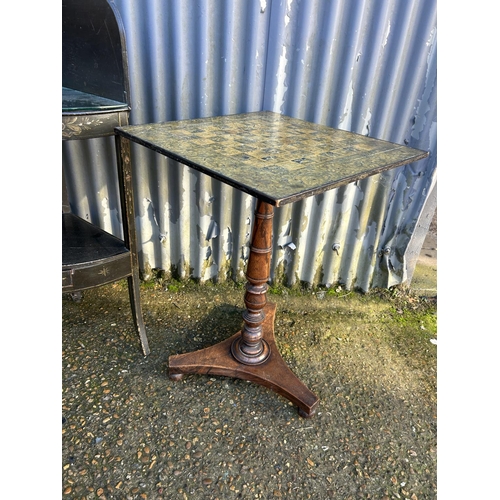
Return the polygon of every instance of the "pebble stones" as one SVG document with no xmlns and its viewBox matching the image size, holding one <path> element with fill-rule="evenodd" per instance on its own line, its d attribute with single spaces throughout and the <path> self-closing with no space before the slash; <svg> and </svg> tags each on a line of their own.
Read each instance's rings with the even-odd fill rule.
<svg viewBox="0 0 500 500">
<path fill-rule="evenodd" d="M 404 337 L 400 326 L 393 332 L 388 327 L 393 305 L 380 299 L 372 304 L 369 295 L 356 302 L 354 293 L 340 299 L 327 294 L 319 301 L 317 297 L 271 296 L 282 312 L 276 329 L 278 343 L 298 373 L 321 398 L 321 409 L 312 420 L 300 419 L 295 406 L 269 390 L 249 382 L 209 376 L 187 376 L 180 382 L 170 381 L 164 363 L 170 354 L 183 352 L 231 335 L 241 322 L 242 290 L 218 287 L 194 287 L 188 293 L 160 292 L 147 288 L 141 289 L 151 354 L 145 359 L 137 343 L 131 318 L 123 318 L 123 311 L 129 309 L 126 283 L 122 288 L 113 286 L 90 290 L 80 304 L 63 303 L 62 483 L 63 500 L 90 498 L 105 500 L 134 498 L 139 500 L 248 498 L 254 500 L 274 498 L 357 498 L 354 489 L 364 498 L 434 498 L 436 489 L 436 430 L 434 386 L 435 351 L 405 350 L 418 335 L 435 335 L 434 331 L 412 330 Z M 111 322 L 122 326 L 123 334 L 113 343 L 107 341 L 118 329 L 108 327 Z M 350 321 L 349 342 L 336 340 L 346 333 Z M 419 353 L 420 365 L 407 363 Z M 220 304 L 239 304 L 223 310 Z M 397 352 L 389 343 L 399 340 Z M 395 376 L 406 384 L 392 383 Z M 173 296 L 177 305 L 167 302 Z M 346 312 L 339 321 L 339 310 Z M 221 297 L 216 303 L 214 291 Z"/>
</svg>

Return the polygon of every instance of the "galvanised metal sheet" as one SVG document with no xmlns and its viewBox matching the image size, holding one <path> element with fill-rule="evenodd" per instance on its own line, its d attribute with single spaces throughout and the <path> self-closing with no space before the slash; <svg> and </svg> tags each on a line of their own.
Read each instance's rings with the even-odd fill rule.
<svg viewBox="0 0 500 500">
<path fill-rule="evenodd" d="M 331 285 L 339 282 L 350 288 L 389 287 L 409 280 L 425 234 L 415 230 L 435 204 L 426 203 L 436 183 L 436 140 L 437 122 L 436 99 L 436 0 L 281 0 L 114 0 L 124 22 L 129 60 L 132 111 L 130 123 L 138 124 L 267 110 L 429 151 L 428 158 L 275 210 L 272 279 L 290 285 L 300 282 Z M 201 279 L 243 279 L 255 200 L 250 196 L 155 153 L 134 145 L 136 219 L 141 267 L 147 277 L 151 269 L 161 269 L 176 276 Z M 113 142 L 112 138 L 63 142 L 63 162 L 69 186 L 70 203 L 76 212 L 121 236 Z"/>
</svg>

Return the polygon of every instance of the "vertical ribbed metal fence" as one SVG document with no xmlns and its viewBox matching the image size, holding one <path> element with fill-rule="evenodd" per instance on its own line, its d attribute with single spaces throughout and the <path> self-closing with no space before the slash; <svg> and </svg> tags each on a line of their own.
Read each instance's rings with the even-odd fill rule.
<svg viewBox="0 0 500 500">
<path fill-rule="evenodd" d="M 424 236 L 415 230 L 431 204 L 425 204 L 436 183 L 436 0 L 281 0 L 115 0 L 125 26 L 129 64 L 132 107 L 131 123 L 146 123 L 267 110 L 431 151 L 429 158 L 278 209 L 274 221 L 272 279 L 290 285 L 298 281 L 314 284 L 340 284 L 365 290 L 401 283 L 411 277 L 415 260 L 410 257 L 420 249 Z M 255 199 L 188 168 L 137 146 L 133 148 L 136 218 L 142 271 L 161 269 L 179 276 L 208 280 L 243 279 Z M 113 138 L 63 142 L 63 159 L 73 211 L 121 236 Z"/>
</svg>

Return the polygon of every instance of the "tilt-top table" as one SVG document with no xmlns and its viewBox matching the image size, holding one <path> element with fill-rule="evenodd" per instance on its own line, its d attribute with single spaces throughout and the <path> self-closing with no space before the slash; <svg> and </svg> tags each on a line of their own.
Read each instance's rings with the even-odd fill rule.
<svg viewBox="0 0 500 500">
<path fill-rule="evenodd" d="M 243 114 L 152 124 L 119 127 L 115 129 L 120 172 L 129 187 L 126 211 L 129 228 L 134 226 L 134 213 L 130 183 L 132 172 L 130 156 L 130 140 L 228 184 L 257 198 L 248 265 L 242 330 L 219 344 L 191 353 L 177 355 L 169 357 L 169 377 L 177 381 L 185 374 L 204 374 L 228 376 L 252 381 L 273 390 L 296 404 L 302 417 L 312 417 L 320 400 L 289 369 L 279 353 L 274 337 L 275 304 L 266 303 L 272 247 L 272 222 L 275 208 L 426 157 L 427 152 L 312 123 L 271 112 L 255 112 Z"/>
</svg>

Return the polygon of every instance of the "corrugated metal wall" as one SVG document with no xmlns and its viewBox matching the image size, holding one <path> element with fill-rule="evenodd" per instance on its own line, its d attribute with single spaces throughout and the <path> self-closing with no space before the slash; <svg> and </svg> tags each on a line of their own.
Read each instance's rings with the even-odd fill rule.
<svg viewBox="0 0 500 500">
<path fill-rule="evenodd" d="M 124 21 L 128 52 L 132 106 L 131 123 L 157 122 L 263 110 L 267 110 L 431 151 L 429 158 L 275 210 L 272 279 L 284 283 L 343 284 L 348 288 L 388 287 L 403 282 L 412 275 L 415 260 L 410 257 L 420 250 L 424 238 L 414 230 L 424 214 L 425 203 L 436 182 L 436 0 L 143 0 L 114 0 Z M 161 269 L 179 276 L 202 279 L 243 279 L 255 199 L 193 170 L 134 145 L 136 219 L 142 270 Z M 63 159 L 73 211 L 120 236 L 120 217 L 113 138 L 63 142 Z"/>
</svg>

